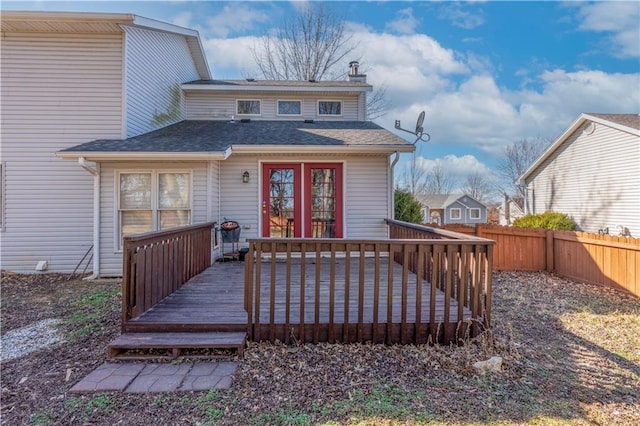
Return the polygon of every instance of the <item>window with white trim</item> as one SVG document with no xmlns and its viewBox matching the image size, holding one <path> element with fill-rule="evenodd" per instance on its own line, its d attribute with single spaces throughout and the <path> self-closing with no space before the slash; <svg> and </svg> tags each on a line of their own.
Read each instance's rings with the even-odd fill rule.
<svg viewBox="0 0 640 426">
<path fill-rule="evenodd" d="M 481 209 L 479 208 L 471 208 L 470 211 L 469 215 L 470 219 L 474 219 L 477 220 L 481 218 Z"/>
<path fill-rule="evenodd" d="M 332 100 L 330 101 L 318 101 L 318 115 L 323 115 L 338 116 L 342 115 L 342 101 L 337 101 Z"/>
<path fill-rule="evenodd" d="M 451 208 L 450 211 L 450 219 L 455 220 L 460 220 L 461 218 L 461 209 L 459 208 Z"/>
<path fill-rule="evenodd" d="M 191 223 L 191 172 L 172 172 L 146 171 L 144 172 L 122 172 L 118 174 L 118 228 L 119 232 L 118 247 L 120 247 L 123 236 L 188 225 Z"/>
<path fill-rule="evenodd" d="M 423 223 L 428 223 L 430 222 L 429 213 L 429 207 L 423 207 L 422 210 L 423 219 Z"/>
<path fill-rule="evenodd" d="M 261 104 L 260 100 L 250 99 L 252 100 L 237 100 L 237 115 L 261 115 Z"/>
<path fill-rule="evenodd" d="M 277 100 L 277 115 L 283 115 L 287 116 L 292 115 L 301 115 L 301 106 L 302 102 L 299 100 Z"/>
</svg>

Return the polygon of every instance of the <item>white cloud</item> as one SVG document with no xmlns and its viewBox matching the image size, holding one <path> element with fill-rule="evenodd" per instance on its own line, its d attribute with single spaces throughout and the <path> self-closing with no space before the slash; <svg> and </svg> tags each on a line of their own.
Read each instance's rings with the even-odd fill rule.
<svg viewBox="0 0 640 426">
<path fill-rule="evenodd" d="M 606 2 L 584 3 L 579 6 L 578 17 L 580 20 L 579 29 L 586 31 L 607 32 L 611 34 L 604 49 L 612 52 L 615 56 L 624 57 L 640 57 L 640 3 L 633 1 L 629 2 Z"/>
<path fill-rule="evenodd" d="M 450 176 L 458 181 L 466 179 L 466 177 L 473 173 L 477 172 L 485 175 L 492 176 L 494 172 L 485 164 L 479 161 L 475 156 L 471 155 L 455 156 L 457 155 L 447 155 L 443 157 L 432 159 L 427 159 L 421 156 L 416 158 L 416 163 L 428 173 L 437 167 L 439 167 L 447 172 Z"/>
<path fill-rule="evenodd" d="M 175 26 L 176 25 L 187 28 L 191 28 L 192 14 L 190 11 L 184 11 L 175 16 L 172 22 Z"/>
<path fill-rule="evenodd" d="M 420 20 L 419 20 L 413 16 L 413 8 L 408 8 L 400 10 L 396 13 L 396 19 L 391 21 L 386 24 L 385 29 L 388 31 L 401 34 L 411 34 L 415 33 L 416 29 L 420 23 Z"/>
<path fill-rule="evenodd" d="M 243 4 L 234 2 L 223 6 L 222 12 L 207 20 L 208 27 L 206 33 L 219 37 L 226 37 L 230 34 L 235 33 L 242 33 L 247 31 L 253 29 L 255 24 L 269 21 L 269 16 L 265 12 L 254 9 Z"/>
<path fill-rule="evenodd" d="M 459 3 L 448 3 L 441 8 L 439 12 L 439 18 L 451 21 L 452 25 L 465 29 L 472 29 L 484 24 L 484 17 L 481 11 L 470 11 L 464 10 L 462 5 Z"/>
<path fill-rule="evenodd" d="M 236 38 L 213 38 L 205 40 L 203 44 L 206 56 L 209 61 L 214 79 L 236 79 L 251 76 L 255 77 L 256 65 L 250 49 L 258 43 L 260 39 L 256 37 L 238 37 Z"/>
</svg>

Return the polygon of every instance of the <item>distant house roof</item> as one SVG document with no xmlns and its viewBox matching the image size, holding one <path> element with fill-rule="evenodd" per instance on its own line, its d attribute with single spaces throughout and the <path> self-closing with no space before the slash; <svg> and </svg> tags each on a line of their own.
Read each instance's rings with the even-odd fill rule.
<svg viewBox="0 0 640 426">
<path fill-rule="evenodd" d="M 101 139 L 75 146 L 55 153 L 61 158 L 85 158 L 152 158 L 156 157 L 171 158 L 191 158 L 204 157 L 225 159 L 234 152 L 273 153 L 328 152 L 348 152 L 371 153 L 411 152 L 415 149 L 412 144 L 379 126 L 371 122 L 361 121 L 322 121 L 310 123 L 302 121 L 251 121 L 247 122 L 211 121 L 194 121 L 186 120 L 149 133 L 126 139 Z"/>
<path fill-rule="evenodd" d="M 326 91 L 330 90 L 343 92 L 347 91 L 358 92 L 372 91 L 372 86 L 364 82 L 352 81 L 310 81 L 288 80 L 265 80 L 245 79 L 243 80 L 201 80 L 185 83 L 181 86 L 185 90 L 233 91 L 247 91 L 251 90 L 270 91 L 281 91 L 285 89 L 308 92 L 319 90 Z"/>
<path fill-rule="evenodd" d="M 587 121 L 607 126 L 640 137 L 640 114 L 613 114 L 591 113 L 583 113 L 558 137 L 524 173 L 518 180 L 523 185 L 527 178 L 550 156 L 579 128 Z"/>
<path fill-rule="evenodd" d="M 467 197 L 483 205 L 485 205 L 474 198 L 464 194 L 438 194 L 440 195 L 419 196 L 417 197 L 419 202 L 431 209 L 444 209 L 456 202 L 464 203 L 463 198 Z"/>
<path fill-rule="evenodd" d="M 185 37 L 196 68 L 201 78 L 205 79 L 212 78 L 198 31 L 132 14 L 120 13 L 53 12 L 31 11 L 2 11 L 0 16 L 2 31 L 7 32 L 63 33 L 75 33 L 80 34 L 95 33 L 108 34 L 117 33 L 121 34 L 123 25 L 147 29 L 180 35 Z"/>
</svg>

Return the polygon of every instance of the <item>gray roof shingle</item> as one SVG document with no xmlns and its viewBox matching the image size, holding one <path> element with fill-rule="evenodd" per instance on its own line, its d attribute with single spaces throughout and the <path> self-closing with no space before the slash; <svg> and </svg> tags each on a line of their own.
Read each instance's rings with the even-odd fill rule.
<svg viewBox="0 0 640 426">
<path fill-rule="evenodd" d="M 635 129 L 640 130 L 640 114 L 613 114 L 591 113 L 585 113 L 589 115 L 596 117 L 625 126 L 631 128 Z"/>
<path fill-rule="evenodd" d="M 149 133 L 126 139 L 101 139 L 75 146 L 60 152 L 212 152 L 223 152 L 232 145 L 253 145 L 308 146 L 327 146 L 344 147 L 355 146 L 366 147 L 387 146 L 410 147 L 410 143 L 372 122 L 358 121 L 323 121 L 311 123 L 300 121 L 256 121 L 231 123 L 227 121 L 194 121 L 186 120 Z"/>
<path fill-rule="evenodd" d="M 367 87 L 371 87 L 371 85 L 365 82 L 361 82 L 344 80 L 309 81 L 301 80 L 257 80 L 246 79 L 242 80 L 198 80 L 185 83 L 189 85 L 216 86 L 250 86 L 267 87 L 274 86 L 279 87 L 283 86 L 306 87 L 353 87 L 358 88 Z"/>
</svg>

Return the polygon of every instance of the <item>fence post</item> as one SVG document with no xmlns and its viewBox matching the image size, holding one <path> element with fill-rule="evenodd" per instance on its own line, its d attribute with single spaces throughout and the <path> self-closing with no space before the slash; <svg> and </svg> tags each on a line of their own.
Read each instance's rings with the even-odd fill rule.
<svg viewBox="0 0 640 426">
<path fill-rule="evenodd" d="M 554 231 L 550 230 L 546 230 L 546 245 L 545 249 L 546 255 L 546 271 L 551 272 L 555 271 L 554 270 Z"/>
</svg>

